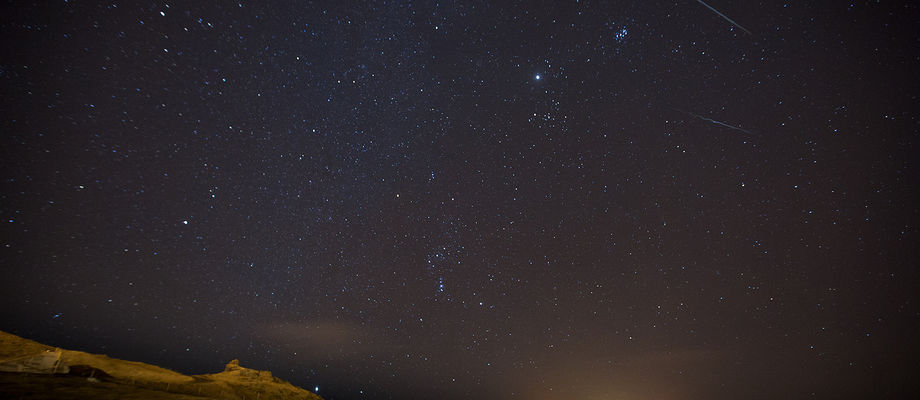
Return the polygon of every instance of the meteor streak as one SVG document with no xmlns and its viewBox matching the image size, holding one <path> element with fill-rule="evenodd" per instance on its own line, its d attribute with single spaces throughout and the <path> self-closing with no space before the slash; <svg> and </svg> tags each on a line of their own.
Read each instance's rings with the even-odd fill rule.
<svg viewBox="0 0 920 400">
<path fill-rule="evenodd" d="M 701 0 L 696 0 L 701 4 L 717 14 L 735 26 L 739 28 L 751 36 L 752 33 L 742 26 L 722 13 L 717 10 Z"/>
<path fill-rule="evenodd" d="M 754 133 L 745 129 L 719 121 L 709 118 L 696 114 L 675 108 L 675 110 L 700 119 L 735 130 L 743 132 L 749 135 L 756 136 Z"/>
</svg>

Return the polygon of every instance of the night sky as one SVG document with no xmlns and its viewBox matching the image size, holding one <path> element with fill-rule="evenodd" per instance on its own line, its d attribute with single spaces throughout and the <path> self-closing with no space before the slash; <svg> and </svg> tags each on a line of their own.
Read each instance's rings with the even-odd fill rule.
<svg viewBox="0 0 920 400">
<path fill-rule="evenodd" d="M 910 1 L 708 1 L 681 1 L 579 1 L 175 2 L 5 1 L 0 9 L 0 107 L 2 174 L 0 205 L 0 329 L 52 345 L 156 364 L 185 373 L 219 372 L 233 357 L 332 399 L 506 399 L 909 398 L 920 392 L 920 282 L 916 153 L 920 150 L 920 6 Z"/>
</svg>

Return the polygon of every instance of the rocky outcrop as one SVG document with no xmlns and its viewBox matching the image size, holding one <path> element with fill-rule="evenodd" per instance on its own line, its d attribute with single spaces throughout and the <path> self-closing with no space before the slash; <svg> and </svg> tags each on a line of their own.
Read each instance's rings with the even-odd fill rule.
<svg viewBox="0 0 920 400">
<path fill-rule="evenodd" d="M 244 368 L 239 365 L 239 360 L 237 359 L 233 359 L 226 365 L 224 373 L 225 372 L 230 372 L 237 371 L 242 369 Z"/>
<path fill-rule="evenodd" d="M 284 382 L 281 380 L 274 377 L 270 371 L 264 371 L 246 368 L 239 365 L 239 359 L 234 359 L 227 364 L 224 371 L 221 375 L 224 375 L 242 378 L 252 380 L 257 380 L 278 383 Z"/>
</svg>

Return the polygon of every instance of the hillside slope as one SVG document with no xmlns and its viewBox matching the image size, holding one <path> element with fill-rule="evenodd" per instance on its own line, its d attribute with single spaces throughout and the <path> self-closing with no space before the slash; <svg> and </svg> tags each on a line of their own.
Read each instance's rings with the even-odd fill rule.
<svg viewBox="0 0 920 400">
<path fill-rule="evenodd" d="M 153 365 L 132 361 L 121 360 L 101 355 L 69 350 L 62 350 L 0 331 L 0 398 L 45 399 L 155 399 L 167 400 L 214 399 L 238 400 L 243 399 L 289 399 L 322 400 L 320 396 L 275 377 L 269 371 L 260 371 L 241 367 L 235 359 L 220 373 L 189 376 Z"/>
</svg>

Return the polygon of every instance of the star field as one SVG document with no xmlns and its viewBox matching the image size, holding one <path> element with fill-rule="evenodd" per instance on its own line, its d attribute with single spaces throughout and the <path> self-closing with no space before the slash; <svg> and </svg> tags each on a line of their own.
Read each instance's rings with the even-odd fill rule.
<svg viewBox="0 0 920 400">
<path fill-rule="evenodd" d="M 187 373 L 216 372 L 234 358 L 331 399 L 895 398 L 916 396 L 920 329 L 916 173 L 920 84 L 919 9 L 909 2 L 711 2 L 414 2 L 404 1 L 334 2 L 6 2 L 0 10 L 2 142 L 0 329 L 53 345 L 150 363 Z"/>
</svg>

